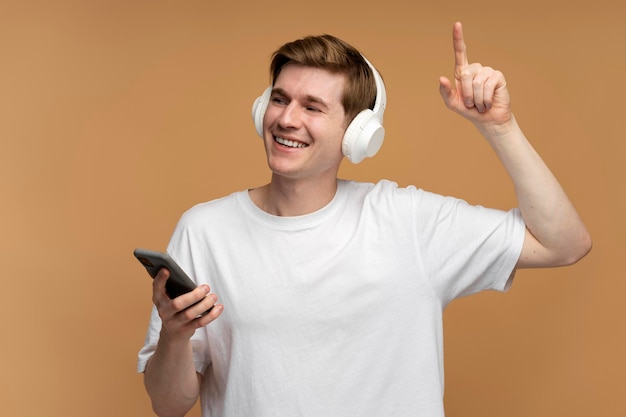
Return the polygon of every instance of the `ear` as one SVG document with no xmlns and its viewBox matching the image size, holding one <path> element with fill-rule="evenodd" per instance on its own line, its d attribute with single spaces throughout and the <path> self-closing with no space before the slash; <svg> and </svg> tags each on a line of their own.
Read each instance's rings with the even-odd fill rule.
<svg viewBox="0 0 626 417">
<path fill-rule="evenodd" d="M 272 90 L 271 86 L 265 89 L 261 96 L 257 97 L 253 104 L 252 109 L 252 117 L 256 132 L 263 139 L 263 123 L 264 115 L 267 109 Z"/>
<path fill-rule="evenodd" d="M 342 152 L 351 162 L 356 164 L 361 162 L 366 157 L 372 157 L 378 152 L 382 145 L 384 138 L 385 131 L 380 120 L 375 112 L 369 109 L 362 111 L 355 117 L 346 130 L 342 143 Z"/>
<path fill-rule="evenodd" d="M 373 109 L 366 109 L 360 112 L 352 121 L 346 130 L 342 144 L 342 151 L 347 158 L 355 164 L 360 162 L 366 157 L 372 157 L 378 152 L 382 145 L 385 135 L 385 131 L 383 125 L 383 117 L 386 106 L 386 90 L 382 78 L 378 72 L 364 56 L 363 58 L 369 66 L 373 74 L 376 86 L 376 99 Z"/>
</svg>

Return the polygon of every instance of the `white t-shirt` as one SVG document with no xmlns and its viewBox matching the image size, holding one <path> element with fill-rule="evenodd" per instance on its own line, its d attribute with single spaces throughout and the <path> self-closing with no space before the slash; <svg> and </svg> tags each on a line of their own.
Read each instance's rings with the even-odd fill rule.
<svg viewBox="0 0 626 417">
<path fill-rule="evenodd" d="M 261 210 L 252 202 L 247 191 L 195 206 L 183 215 L 168 246 L 168 252 L 198 284 L 208 284 L 226 307 L 219 319 L 196 332 L 192 339 L 196 370 L 204 376 L 201 395 L 203 417 L 298 416 L 332 417 L 399 416 L 443 417 L 443 366 L 442 313 L 446 305 L 455 298 L 487 289 L 506 290 L 522 247 L 525 227 L 518 210 L 503 211 L 468 205 L 464 201 L 385 181 L 374 184 L 339 181 L 337 195 L 327 206 L 312 214 L 295 217 L 276 217 Z M 139 353 L 138 371 L 142 372 L 157 344 L 161 320 L 154 309 L 145 345 Z"/>
</svg>

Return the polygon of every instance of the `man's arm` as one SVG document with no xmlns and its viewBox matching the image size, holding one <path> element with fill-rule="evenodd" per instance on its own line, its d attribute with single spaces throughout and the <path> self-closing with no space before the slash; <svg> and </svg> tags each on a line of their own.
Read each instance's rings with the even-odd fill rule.
<svg viewBox="0 0 626 417">
<path fill-rule="evenodd" d="M 515 189 L 520 211 L 526 224 L 527 230 L 522 252 L 517 264 L 519 268 L 560 266 L 572 264 L 584 257 L 591 248 L 591 238 L 584 224 L 560 184 L 524 135 L 511 111 L 510 98 L 503 73 L 475 63 L 469 65 L 461 23 L 455 23 L 453 30 L 453 42 L 455 57 L 455 89 L 446 77 L 440 77 L 440 92 L 447 107 L 471 121 L 491 145 L 511 178 Z"/>
<path fill-rule="evenodd" d="M 144 375 L 144 384 L 152 402 L 154 412 L 161 417 L 182 417 L 193 407 L 198 398 L 201 382 L 201 376 L 195 371 L 192 349 L 190 339 L 196 329 L 205 326 L 217 318 L 223 310 L 223 305 L 215 304 L 217 297 L 211 293 L 208 286 L 201 286 L 189 293 L 180 296 L 172 300 L 166 295 L 165 284 L 170 273 L 164 267 L 154 279 L 153 288 L 153 301 L 163 322 L 158 343 L 155 352 L 148 362 Z M 213 309 L 205 317 L 200 315 L 214 305 Z M 198 300 L 203 300 L 195 305 Z"/>
</svg>

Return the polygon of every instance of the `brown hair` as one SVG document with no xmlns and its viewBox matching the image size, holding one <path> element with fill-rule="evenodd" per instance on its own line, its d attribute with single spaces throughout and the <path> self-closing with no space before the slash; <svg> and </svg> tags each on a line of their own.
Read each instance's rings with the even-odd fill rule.
<svg viewBox="0 0 626 417">
<path fill-rule="evenodd" d="M 358 50 L 339 38 L 327 34 L 318 36 L 309 36 L 285 44 L 273 53 L 270 69 L 270 79 L 272 86 L 285 64 L 292 63 L 324 69 L 334 73 L 346 75 L 346 86 L 343 93 L 342 104 L 349 122 L 362 110 L 374 107 L 376 96 L 376 86 L 372 70 Z"/>
</svg>

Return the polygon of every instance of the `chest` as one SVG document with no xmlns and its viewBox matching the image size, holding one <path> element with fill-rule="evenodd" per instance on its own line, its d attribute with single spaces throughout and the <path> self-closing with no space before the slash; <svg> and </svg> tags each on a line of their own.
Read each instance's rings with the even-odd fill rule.
<svg viewBox="0 0 626 417">
<path fill-rule="evenodd" d="M 323 229 L 305 230 L 295 233 L 252 234 L 231 244 L 220 243 L 211 250 L 212 255 L 208 275 L 211 286 L 225 306 L 223 325 L 236 329 L 250 329 L 255 332 L 280 331 L 289 334 L 315 329 L 323 334 L 353 330 L 356 323 L 365 322 L 373 323 L 381 319 L 381 305 L 386 308 L 386 320 L 407 320 L 406 309 L 418 309 L 434 302 L 431 291 L 421 278 L 419 258 L 411 246 L 400 236 L 384 236 L 384 232 L 368 230 L 355 231 L 341 227 Z"/>
</svg>

